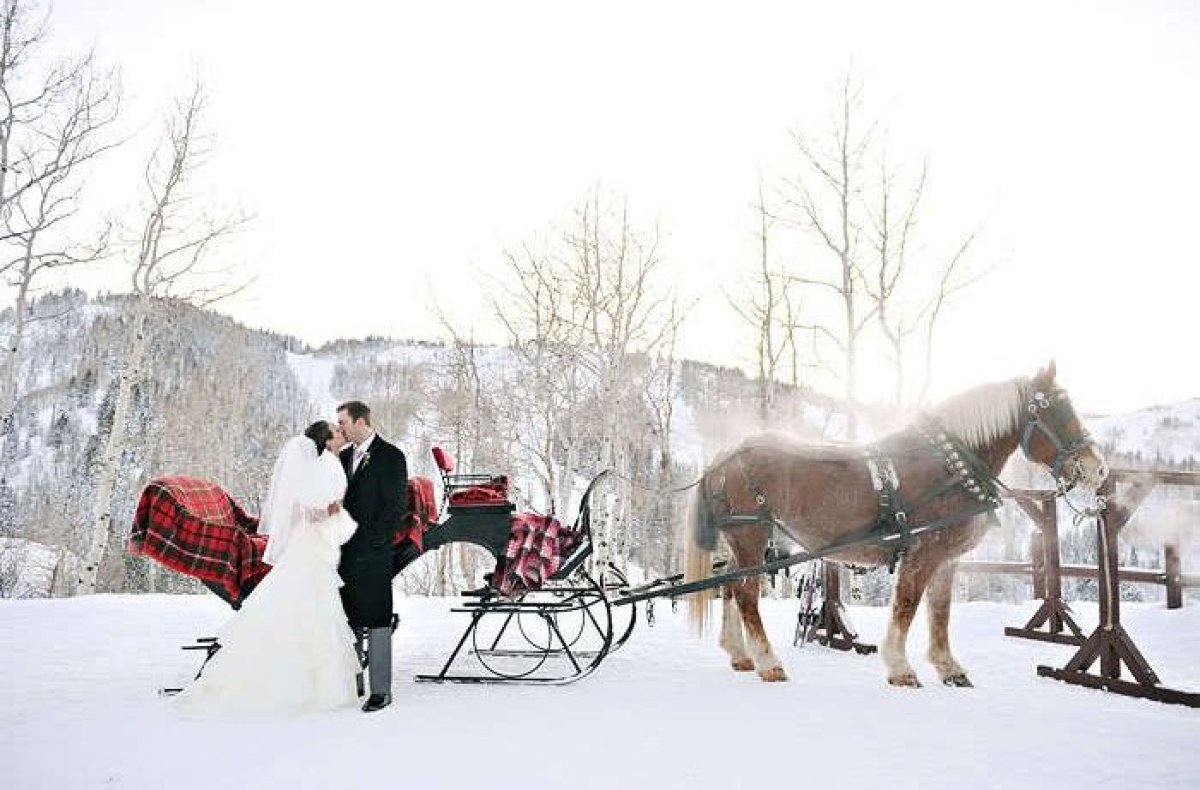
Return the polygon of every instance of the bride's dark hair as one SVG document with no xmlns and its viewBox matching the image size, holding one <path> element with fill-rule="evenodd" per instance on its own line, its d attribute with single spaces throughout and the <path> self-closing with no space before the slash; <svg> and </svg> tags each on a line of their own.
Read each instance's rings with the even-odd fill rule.
<svg viewBox="0 0 1200 790">
<path fill-rule="evenodd" d="M 326 444 L 333 436 L 333 432 L 330 425 L 327 421 L 321 420 L 310 425 L 304 432 L 304 436 L 308 438 L 314 442 L 318 456 L 325 450 Z"/>
</svg>

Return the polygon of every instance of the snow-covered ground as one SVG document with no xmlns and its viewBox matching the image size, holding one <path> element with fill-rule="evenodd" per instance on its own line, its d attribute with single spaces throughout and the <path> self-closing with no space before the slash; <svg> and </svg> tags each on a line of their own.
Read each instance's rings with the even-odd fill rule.
<svg viewBox="0 0 1200 790">
<path fill-rule="evenodd" d="M 1003 626 L 1024 624 L 1035 605 L 958 604 L 951 623 L 957 651 L 978 687 L 971 689 L 942 688 L 921 658 L 926 640 L 921 616 L 909 652 L 927 687 L 917 690 L 887 688 L 878 659 L 790 644 L 795 602 L 764 601 L 766 619 L 792 681 L 771 685 L 729 670 L 712 639 L 698 640 L 687 631 L 685 614 L 660 604 L 655 628 L 640 623 L 629 644 L 590 677 L 566 687 L 511 687 L 416 684 L 411 679 L 416 672 L 436 671 L 462 626 L 441 599 L 401 599 L 402 621 L 396 640 L 395 705 L 371 716 L 353 709 L 288 720 L 245 722 L 183 720 L 155 689 L 183 682 L 198 664 L 197 654 L 178 647 L 216 629 L 231 613 L 216 597 L 143 595 L 0 601 L 2 706 L 0 761 L 3 788 L 134 788 L 505 788 L 758 788 L 833 784 L 840 788 L 1200 788 L 1200 710 L 1111 695 L 1035 676 L 1037 663 L 1063 666 L 1075 648 L 1004 637 Z M 1166 686 L 1200 691 L 1200 605 L 1169 612 L 1160 604 L 1123 605 L 1123 622 Z M 853 607 L 850 611 L 864 638 L 877 641 L 885 623 L 885 610 Z M 1095 605 L 1079 604 L 1075 612 L 1086 629 L 1095 623 Z"/>
</svg>

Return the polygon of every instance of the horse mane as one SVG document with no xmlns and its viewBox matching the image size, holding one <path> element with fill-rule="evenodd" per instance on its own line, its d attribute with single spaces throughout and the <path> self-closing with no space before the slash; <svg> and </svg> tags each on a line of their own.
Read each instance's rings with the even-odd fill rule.
<svg viewBox="0 0 1200 790">
<path fill-rule="evenodd" d="M 1021 377 L 1007 381 L 984 384 L 955 396 L 928 410 L 928 414 L 938 419 L 947 431 L 955 435 L 973 449 L 978 449 L 987 445 L 997 438 L 1016 430 L 1019 425 L 1030 382 L 1028 378 Z"/>
</svg>

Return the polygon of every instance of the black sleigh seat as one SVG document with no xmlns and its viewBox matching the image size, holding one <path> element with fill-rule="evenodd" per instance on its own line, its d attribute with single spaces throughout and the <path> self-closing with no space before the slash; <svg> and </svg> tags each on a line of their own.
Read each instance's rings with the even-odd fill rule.
<svg viewBox="0 0 1200 790">
<path fill-rule="evenodd" d="M 423 537 L 423 551 L 430 551 L 451 543 L 464 542 L 480 546 L 496 559 L 499 572 L 512 560 L 523 531 L 531 529 L 531 525 L 542 525 L 552 520 L 548 517 L 530 513 L 517 513 L 516 504 L 511 501 L 511 487 L 507 475 L 457 473 L 453 456 L 441 447 L 433 447 L 432 454 L 442 478 L 442 510 L 447 516 L 444 520 L 429 527 Z M 592 553 L 590 534 L 590 495 L 600 477 L 596 477 L 583 495 L 576 524 L 562 527 L 560 545 L 567 555 L 562 557 L 557 569 L 546 581 L 557 581 L 568 578 Z M 413 553 L 411 557 L 397 558 L 397 572 L 421 554 Z M 487 574 L 492 590 L 500 586 L 499 574 Z"/>
</svg>

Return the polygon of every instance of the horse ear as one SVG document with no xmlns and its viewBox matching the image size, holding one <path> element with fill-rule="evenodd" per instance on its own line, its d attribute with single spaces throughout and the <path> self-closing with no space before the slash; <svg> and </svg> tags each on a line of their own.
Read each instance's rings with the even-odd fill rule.
<svg viewBox="0 0 1200 790">
<path fill-rule="evenodd" d="M 1040 370 L 1036 376 L 1035 379 L 1047 386 L 1054 383 L 1056 378 L 1056 361 L 1052 358 L 1045 367 Z"/>
</svg>

